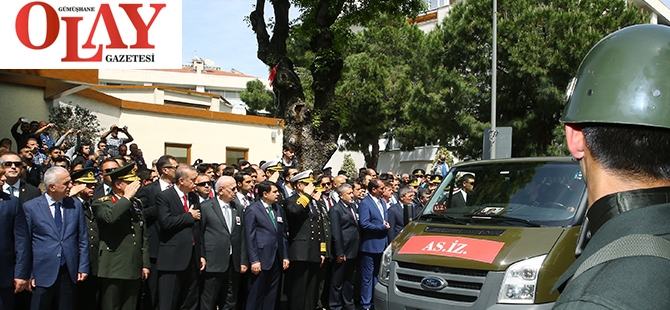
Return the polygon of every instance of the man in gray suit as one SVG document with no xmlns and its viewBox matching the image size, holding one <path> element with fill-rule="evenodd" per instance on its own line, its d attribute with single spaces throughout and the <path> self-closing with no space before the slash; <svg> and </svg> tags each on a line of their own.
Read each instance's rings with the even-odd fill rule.
<svg viewBox="0 0 670 310">
<path fill-rule="evenodd" d="M 240 274 L 245 273 L 248 267 L 247 253 L 243 222 L 244 214 L 244 207 L 234 202 L 235 194 L 237 189 L 235 180 L 228 176 L 221 176 L 215 185 L 217 196 L 213 199 L 205 200 L 201 205 L 201 224 L 203 240 L 202 257 L 207 261 L 203 277 L 204 283 L 200 303 L 201 310 L 215 310 L 219 300 L 224 298 L 226 302 L 223 309 L 235 309 L 240 277 Z"/>
</svg>

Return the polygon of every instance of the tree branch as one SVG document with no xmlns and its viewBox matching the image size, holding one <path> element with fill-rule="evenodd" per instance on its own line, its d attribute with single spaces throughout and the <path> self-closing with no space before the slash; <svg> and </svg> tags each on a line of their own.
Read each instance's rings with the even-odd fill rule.
<svg viewBox="0 0 670 310">
<path fill-rule="evenodd" d="M 268 63 L 268 52 L 270 48 L 270 37 L 268 33 L 266 28 L 267 28 L 264 17 L 264 10 L 265 0 L 257 0 L 255 10 L 250 13 L 249 19 L 252 26 L 252 30 L 256 33 L 256 37 L 258 45 L 257 58 L 269 66 L 275 66 Z"/>
</svg>

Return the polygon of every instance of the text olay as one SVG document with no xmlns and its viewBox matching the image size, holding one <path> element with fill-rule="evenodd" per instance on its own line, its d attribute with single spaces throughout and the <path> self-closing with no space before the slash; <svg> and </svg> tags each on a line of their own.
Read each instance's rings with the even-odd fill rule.
<svg viewBox="0 0 670 310">
<path fill-rule="evenodd" d="M 149 30 L 162 9 L 166 7 L 166 3 L 150 4 L 154 11 L 152 16 L 148 23 L 143 20 L 138 11 L 143 5 L 139 4 L 117 4 L 125 13 L 124 18 L 128 17 L 135 30 L 136 42 L 129 46 L 123 39 L 115 18 L 121 17 L 115 16 L 109 4 L 102 3 L 97 11 L 94 23 L 89 32 L 88 40 L 83 45 L 79 46 L 78 38 L 79 30 L 79 23 L 84 17 L 78 16 L 59 16 L 56 10 L 48 4 L 43 2 L 31 2 L 22 7 L 16 17 L 15 26 L 17 37 L 23 45 L 31 49 L 40 50 L 49 48 L 59 36 L 61 27 L 60 20 L 65 22 L 64 26 L 66 31 L 66 45 L 65 56 L 60 60 L 64 62 L 101 62 L 103 58 L 103 49 L 152 49 L 156 47 L 149 42 Z M 31 9 L 37 6 L 43 7 L 46 14 L 46 36 L 44 42 L 38 45 L 33 44 L 30 39 L 29 27 L 31 16 Z M 104 23 L 106 32 L 111 42 L 103 47 L 102 44 L 95 45 L 92 40 L 101 19 Z M 85 49 L 97 49 L 92 57 L 80 57 L 80 48 Z"/>
</svg>

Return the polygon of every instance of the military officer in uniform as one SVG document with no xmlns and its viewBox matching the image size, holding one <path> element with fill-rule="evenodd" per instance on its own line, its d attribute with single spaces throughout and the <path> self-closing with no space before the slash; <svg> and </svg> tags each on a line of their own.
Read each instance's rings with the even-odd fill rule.
<svg viewBox="0 0 670 310">
<path fill-rule="evenodd" d="M 297 174 L 290 180 L 294 185 L 295 193 L 287 199 L 286 208 L 286 213 L 289 230 L 288 240 L 289 246 L 289 258 L 291 264 L 287 271 L 289 280 L 285 283 L 292 283 L 289 294 L 290 309 L 299 310 L 314 310 L 317 305 L 318 283 L 318 273 L 326 258 L 326 244 L 323 232 L 323 220 L 316 200 L 310 196 L 314 189 L 313 184 L 314 180 L 311 169 Z"/>
<path fill-rule="evenodd" d="M 667 155 L 670 151 L 670 28 L 664 25 L 644 24 L 623 28 L 605 37 L 589 51 L 569 86 L 565 98 L 567 102 L 562 118 L 565 125 L 566 144 L 573 157 L 579 161 L 587 187 L 588 210 L 586 214 L 585 227 L 591 233 L 591 237 L 578 258 L 558 280 L 552 290 L 565 285 L 553 309 L 670 309 L 670 239 L 670 159 Z"/>
<path fill-rule="evenodd" d="M 427 176 L 425 170 L 420 168 L 416 168 L 418 169 L 414 169 L 412 172 L 413 177 L 416 179 L 419 185 L 417 185 L 423 187 L 425 182 L 426 182 L 426 178 Z"/>
<path fill-rule="evenodd" d="M 84 210 L 84 214 L 87 226 L 89 245 L 90 271 L 88 276 L 84 281 L 77 283 L 78 290 L 76 308 L 83 310 L 92 310 L 99 309 L 99 280 L 97 276 L 98 267 L 99 239 L 98 225 L 91 208 L 92 204 L 92 198 L 98 181 L 95 176 L 96 170 L 95 168 L 90 167 L 71 173 L 71 177 L 74 186 L 70 191 L 70 196 L 76 197 L 82 204 Z"/>
<path fill-rule="evenodd" d="M 140 291 L 141 280 L 148 278 L 150 265 L 149 256 L 149 250 L 143 216 L 141 202 L 135 196 L 140 186 L 140 182 L 133 169 L 135 164 L 131 164 L 116 169 L 107 174 L 112 178 L 112 193 L 93 202 L 93 211 L 98 222 L 100 241 L 100 251 L 98 273 L 101 285 L 101 305 L 103 310 L 110 309 L 135 309 Z"/>
</svg>

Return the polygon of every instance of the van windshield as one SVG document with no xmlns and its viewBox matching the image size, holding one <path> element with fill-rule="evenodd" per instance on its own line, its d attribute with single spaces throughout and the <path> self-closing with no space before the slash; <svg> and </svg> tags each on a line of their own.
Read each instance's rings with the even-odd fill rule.
<svg viewBox="0 0 670 310">
<path fill-rule="evenodd" d="M 460 221 L 460 223 L 505 226 L 567 226 L 576 224 L 575 221 L 581 221 L 581 216 L 575 216 L 586 209 L 583 199 L 585 194 L 585 185 L 579 163 L 566 161 L 542 162 L 533 161 L 523 162 L 515 162 L 474 164 L 453 168 L 437 189 L 419 218 L 431 221 L 447 220 L 451 222 Z"/>
</svg>

